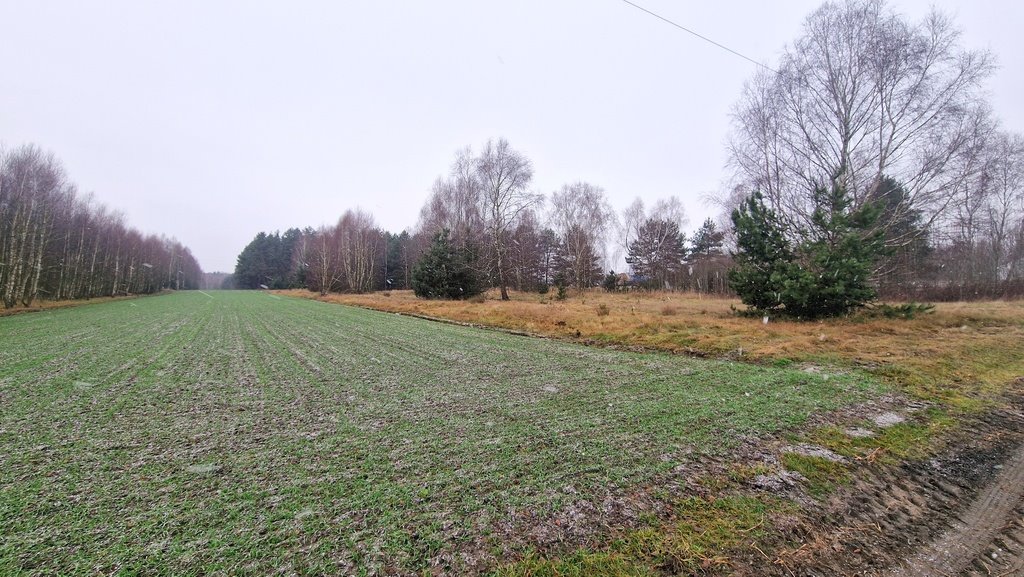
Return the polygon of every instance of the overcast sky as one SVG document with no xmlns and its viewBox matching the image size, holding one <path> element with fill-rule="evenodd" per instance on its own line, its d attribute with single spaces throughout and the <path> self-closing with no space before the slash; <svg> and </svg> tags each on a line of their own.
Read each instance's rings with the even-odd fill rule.
<svg viewBox="0 0 1024 577">
<path fill-rule="evenodd" d="M 346 208 L 363 207 L 388 231 L 412 228 L 434 178 L 447 171 L 456 149 L 502 135 L 534 161 L 536 189 L 547 194 L 569 181 L 585 180 L 604 187 L 617 211 L 638 195 L 648 203 L 675 194 L 685 202 L 692 229 L 714 212 L 700 197 L 718 192 L 725 177 L 725 143 L 731 107 L 756 66 L 645 14 L 619 0 L 470 0 L 330 2 L 102 1 L 0 0 L 0 141 L 8 147 L 33 142 L 61 157 L 73 181 L 142 230 L 176 237 L 192 249 L 205 271 L 232 270 L 238 253 L 257 232 L 333 223 Z M 803 18 L 821 3 L 817 0 L 745 1 L 635 0 L 639 4 L 768 65 L 774 65 L 783 46 L 798 36 Z M 1015 1 L 896 0 L 892 6 L 916 21 L 933 4 L 957 17 L 967 47 L 992 49 L 1002 66 L 989 85 L 994 106 L 1006 129 L 1024 132 L 1024 43 L 1020 30 L 1024 9 Z"/>
</svg>

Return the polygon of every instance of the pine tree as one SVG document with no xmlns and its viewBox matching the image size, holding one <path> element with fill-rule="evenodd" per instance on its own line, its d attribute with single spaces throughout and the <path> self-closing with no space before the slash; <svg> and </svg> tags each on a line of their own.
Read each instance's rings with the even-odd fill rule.
<svg viewBox="0 0 1024 577">
<path fill-rule="evenodd" d="M 716 224 L 711 218 L 707 218 L 702 225 L 694 234 L 692 240 L 691 259 L 698 259 L 702 257 L 711 257 L 721 255 L 725 236 L 723 232 L 717 230 Z"/>
<path fill-rule="evenodd" d="M 727 273 L 729 269 L 729 259 L 724 255 L 723 247 L 726 234 L 718 229 L 714 220 L 709 217 L 693 235 L 692 240 L 692 247 L 687 258 L 691 289 L 700 292 L 724 292 Z"/>
<path fill-rule="evenodd" d="M 637 238 L 629 244 L 626 261 L 631 267 L 635 275 L 643 278 L 646 284 L 655 288 L 662 288 L 668 283 L 671 276 L 678 272 L 686 255 L 685 238 L 679 230 L 678 224 L 672 221 L 652 218 L 647 220 L 637 231 Z"/>
<path fill-rule="evenodd" d="M 730 286 L 750 309 L 758 311 L 776 311 L 783 305 L 782 296 L 783 284 L 794 264 L 794 257 L 784 233 L 781 221 L 774 212 L 766 206 L 761 192 L 754 192 L 731 215 L 737 238 L 737 250 L 733 255 L 735 266 L 729 273 Z"/>
<path fill-rule="evenodd" d="M 773 211 L 766 207 L 760 193 L 753 194 L 732 216 L 737 236 L 736 268 L 729 274 L 730 284 L 749 308 L 759 312 L 781 312 L 789 316 L 808 319 L 843 315 L 870 302 L 877 295 L 869 280 L 873 265 L 884 253 L 884 237 L 874 226 L 881 213 L 881 205 L 867 202 L 861 209 L 851 210 L 852 200 L 842 186 L 820 187 L 814 193 L 815 210 L 811 219 L 812 229 L 799 232 L 799 240 L 794 248 L 781 221 Z"/>
<path fill-rule="evenodd" d="M 444 229 L 434 237 L 431 246 L 416 265 L 412 275 L 412 286 L 417 297 L 432 299 L 465 299 L 481 293 L 484 289 L 471 262 L 472 258 L 463 250 L 456 247 L 451 243 L 449 229 Z"/>
</svg>

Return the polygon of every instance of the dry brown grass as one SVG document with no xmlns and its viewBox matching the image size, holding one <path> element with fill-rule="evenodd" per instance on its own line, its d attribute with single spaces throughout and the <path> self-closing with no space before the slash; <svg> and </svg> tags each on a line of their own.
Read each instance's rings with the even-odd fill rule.
<svg viewBox="0 0 1024 577">
<path fill-rule="evenodd" d="M 283 294 L 376 309 L 472 323 L 597 344 L 646 348 L 784 364 L 791 362 L 825 363 L 866 368 L 920 396 L 969 405 L 979 398 L 1002 390 L 1007 384 L 1024 375 L 1024 301 L 999 301 L 937 304 L 935 312 L 910 320 L 874 318 L 867 315 L 817 322 L 802 322 L 740 317 L 732 309 L 741 307 L 739 301 L 684 293 L 608 293 L 598 290 L 581 293 L 571 292 L 568 300 L 558 301 L 551 296 L 512 292 L 512 300 L 504 303 L 491 293 L 482 302 L 432 301 L 418 299 L 409 291 L 394 291 L 386 298 L 378 294 L 320 296 L 300 289 Z"/>
</svg>

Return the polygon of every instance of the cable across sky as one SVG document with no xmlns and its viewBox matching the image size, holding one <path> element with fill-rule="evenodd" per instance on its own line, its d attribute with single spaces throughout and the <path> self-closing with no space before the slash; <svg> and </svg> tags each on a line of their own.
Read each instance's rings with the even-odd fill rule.
<svg viewBox="0 0 1024 577">
<path fill-rule="evenodd" d="M 777 72 L 776 70 L 743 54 L 675 22 L 629 0 L 620 0 L 623 2 L 660 20 L 688 33 L 717 47 L 735 55 L 772 72 Z"/>
</svg>

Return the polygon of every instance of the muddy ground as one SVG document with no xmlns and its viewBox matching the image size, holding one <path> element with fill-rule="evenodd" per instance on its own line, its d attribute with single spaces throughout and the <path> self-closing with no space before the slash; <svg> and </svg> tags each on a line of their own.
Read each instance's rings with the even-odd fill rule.
<svg viewBox="0 0 1024 577">
<path fill-rule="evenodd" d="M 869 464 L 859 467 L 854 482 L 831 496 L 817 515 L 795 520 L 779 535 L 789 543 L 780 547 L 774 555 L 751 554 L 735 567 L 737 575 L 922 577 L 927 576 L 1024 576 L 1024 395 L 1008 399 L 1006 406 L 968 420 L 933 459 L 899 466 Z"/>
</svg>

